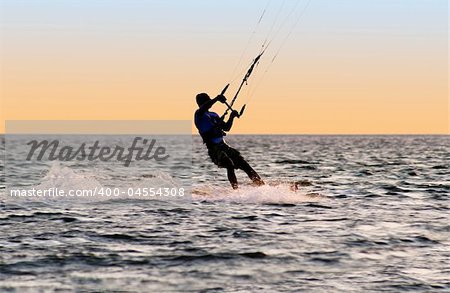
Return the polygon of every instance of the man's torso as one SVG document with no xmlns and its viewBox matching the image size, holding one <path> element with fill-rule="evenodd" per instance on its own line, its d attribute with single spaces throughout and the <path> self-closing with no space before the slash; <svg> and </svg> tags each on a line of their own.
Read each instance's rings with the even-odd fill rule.
<svg viewBox="0 0 450 293">
<path fill-rule="evenodd" d="M 220 116 L 217 113 L 208 111 L 202 114 L 201 115 L 198 110 L 195 113 L 195 124 L 197 128 L 205 143 L 210 143 L 217 144 L 223 142 L 223 136 L 224 134 L 220 126 L 221 122 Z"/>
</svg>

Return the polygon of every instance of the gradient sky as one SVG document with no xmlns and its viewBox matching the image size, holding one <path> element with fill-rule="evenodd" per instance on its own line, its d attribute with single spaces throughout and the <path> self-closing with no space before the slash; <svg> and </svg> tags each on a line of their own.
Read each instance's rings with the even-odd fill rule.
<svg viewBox="0 0 450 293">
<path fill-rule="evenodd" d="M 245 116 L 236 122 L 232 133 L 365 134 L 432 133 L 449 134 L 448 79 L 448 5 L 446 0 L 312 0 L 307 10 L 301 14 L 308 0 L 222 0 L 160 0 L 156 1 L 116 0 L 41 1 L 0 0 L 1 59 L 1 104 L 0 120 L 66 119 L 113 120 L 192 119 L 195 108 L 195 94 L 204 91 L 216 96 L 226 83 L 235 79 L 227 95 L 232 96 L 246 68 L 257 54 L 265 38 L 275 38 L 238 101 L 238 106 L 250 98 Z M 267 10 L 260 24 L 256 25 L 267 2 Z M 289 32 L 300 15 L 301 19 L 287 39 Z M 270 60 L 281 47 L 280 53 L 272 65 Z M 223 105 L 213 108 L 223 112 Z M 1 122 L 0 132 L 5 131 Z"/>
</svg>

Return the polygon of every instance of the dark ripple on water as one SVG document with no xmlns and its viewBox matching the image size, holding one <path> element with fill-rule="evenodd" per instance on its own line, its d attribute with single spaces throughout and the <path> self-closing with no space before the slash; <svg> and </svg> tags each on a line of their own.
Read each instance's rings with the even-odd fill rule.
<svg viewBox="0 0 450 293">
<path fill-rule="evenodd" d="M 243 202 L 215 200 L 204 200 L 191 203 L 115 200 L 99 203 L 69 202 L 64 203 L 16 202 L 4 197 L 0 202 L 0 290 L 35 291 L 106 291 L 179 292 L 183 291 L 200 292 L 244 291 L 285 292 L 314 291 L 326 292 L 347 291 L 354 292 L 407 291 L 448 292 L 450 288 L 449 215 L 449 159 L 448 137 L 388 137 L 293 136 L 251 137 L 241 136 L 229 138 L 230 144 L 237 146 L 266 178 L 288 178 L 310 182 L 304 188 L 318 188 L 327 198 L 313 202 L 277 203 L 275 193 L 273 202 Z M 194 150 L 194 164 L 193 177 L 199 182 L 219 181 L 219 185 L 226 185 L 223 172 L 201 161 L 205 153 L 199 141 Z"/>
</svg>

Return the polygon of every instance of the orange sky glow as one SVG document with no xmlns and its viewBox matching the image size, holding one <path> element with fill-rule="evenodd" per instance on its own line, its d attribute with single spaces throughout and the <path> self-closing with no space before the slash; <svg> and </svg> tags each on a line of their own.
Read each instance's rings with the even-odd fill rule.
<svg viewBox="0 0 450 293">
<path fill-rule="evenodd" d="M 209 15 L 217 11 L 236 10 L 239 1 L 224 1 L 202 6 L 201 1 L 192 1 L 190 5 L 173 0 L 171 6 L 184 5 L 180 10 L 192 10 L 184 16 L 178 10 L 176 17 L 167 19 L 170 5 L 148 0 L 148 15 L 141 13 L 143 4 L 127 7 L 119 14 L 126 2 L 114 2 L 112 9 L 103 9 L 106 2 L 92 1 L 98 4 L 81 4 L 74 6 L 48 1 L 36 2 L 24 12 L 12 1 L 1 6 L 1 91 L 0 132 L 4 132 L 4 120 L 192 120 L 196 108 L 195 95 L 204 91 L 215 97 L 229 80 L 265 3 L 259 0 L 255 11 L 248 9 L 238 10 L 235 19 L 224 16 L 199 18 L 197 14 Z M 369 9 L 358 1 L 350 1 L 349 7 L 326 5 L 319 1 L 313 2 L 284 44 L 282 35 L 275 47 L 282 46 L 280 53 L 271 65 L 272 55 L 264 56 L 235 105 L 239 107 L 248 100 L 247 112 L 235 125 L 232 133 L 297 134 L 449 134 L 448 71 L 448 29 L 446 1 L 414 1 L 418 4 L 400 8 L 391 6 L 390 1 L 372 1 L 375 8 Z M 257 54 L 261 45 L 258 34 L 245 53 L 229 92 L 228 99 L 234 93 L 247 66 Z M 223 113 L 225 108 L 218 104 L 213 109 Z M 93 6 L 87 13 L 81 5 Z M 347 14 L 331 14 L 345 9 Z M 279 30 L 286 35 L 290 28 Z M 383 25 L 375 16 L 385 19 Z M 415 9 L 422 11 L 420 15 L 413 13 Z M 271 19 L 268 13 L 269 28 Z"/>
</svg>

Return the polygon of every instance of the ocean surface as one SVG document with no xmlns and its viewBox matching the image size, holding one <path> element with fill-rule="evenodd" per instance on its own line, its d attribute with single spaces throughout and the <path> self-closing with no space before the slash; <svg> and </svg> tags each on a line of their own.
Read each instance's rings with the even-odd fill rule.
<svg viewBox="0 0 450 293">
<path fill-rule="evenodd" d="M 252 187 L 241 170 L 237 174 L 242 187 L 236 191 L 230 190 L 225 170 L 216 168 L 208 159 L 206 150 L 197 136 L 192 142 L 192 160 L 178 160 L 172 179 L 165 173 L 156 174 L 120 166 L 112 168 L 97 166 L 92 170 L 81 164 L 40 164 L 36 166 L 23 166 L 15 160 L 0 163 L 0 292 L 223 292 L 450 292 L 450 152 L 448 136 L 230 136 L 227 140 L 231 146 L 236 147 L 268 184 L 261 187 Z M 123 185 L 138 186 L 140 182 L 173 181 L 178 176 L 192 181 L 191 200 L 167 200 L 151 198 L 54 199 L 17 199 L 8 195 L 5 188 L 8 180 L 27 186 L 112 186 Z M 29 167 L 29 177 L 14 171 Z M 298 182 L 300 190 L 291 190 L 292 182 Z M 2 158 L 6 147 L 2 142 Z"/>
</svg>

